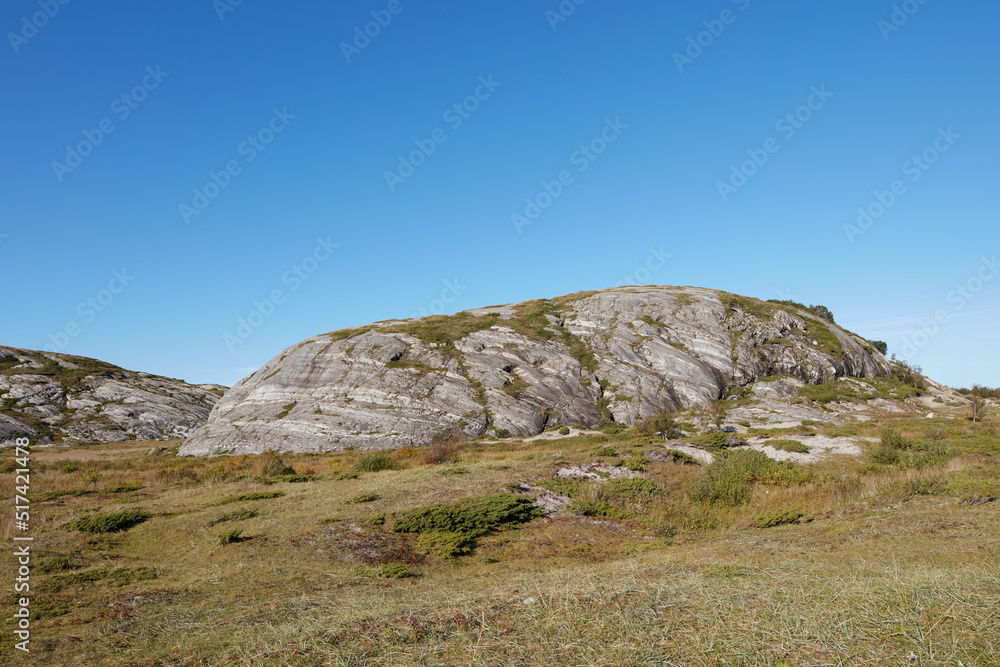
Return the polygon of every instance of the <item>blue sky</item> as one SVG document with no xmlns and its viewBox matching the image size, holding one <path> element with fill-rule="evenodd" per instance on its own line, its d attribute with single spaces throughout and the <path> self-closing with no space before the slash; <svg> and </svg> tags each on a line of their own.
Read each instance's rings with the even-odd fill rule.
<svg viewBox="0 0 1000 667">
<path fill-rule="evenodd" d="M 232 384 L 293 343 L 319 333 L 378 320 L 544 297 L 624 283 L 696 285 L 756 296 L 826 304 L 842 324 L 922 366 L 931 377 L 953 385 L 1000 384 L 995 332 L 1000 328 L 1000 276 L 996 276 L 1000 89 L 1000 4 L 967 0 L 847 1 L 835 3 L 540 1 L 434 3 L 418 0 L 279 3 L 275 1 L 74 2 L 11 0 L 0 11 L 0 84 L 5 93 L 0 168 L 0 261 L 6 281 L 0 344 L 96 357 L 129 368 L 200 382 Z"/>
</svg>

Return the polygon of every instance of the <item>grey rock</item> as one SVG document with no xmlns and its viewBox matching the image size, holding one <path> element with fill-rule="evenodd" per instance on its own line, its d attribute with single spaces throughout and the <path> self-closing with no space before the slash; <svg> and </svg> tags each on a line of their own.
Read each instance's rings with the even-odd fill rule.
<svg viewBox="0 0 1000 667">
<path fill-rule="evenodd" d="M 890 363 L 857 336 L 805 313 L 708 289 L 654 286 L 616 288 L 540 302 L 481 308 L 448 318 L 380 322 L 357 330 L 319 335 L 288 349 L 227 391 L 206 422 L 181 448 L 180 454 L 258 453 L 271 449 L 287 451 L 327 451 L 347 448 L 386 449 L 425 444 L 438 432 L 457 426 L 470 437 L 503 432 L 526 438 L 554 425 L 596 426 L 603 418 L 627 425 L 657 413 L 707 405 L 735 385 L 747 385 L 764 376 L 787 375 L 814 384 L 845 376 L 884 376 L 890 374 Z M 457 332 L 451 340 L 433 332 L 438 324 Z M 474 318 L 484 318 L 482 326 L 460 327 Z"/>
<path fill-rule="evenodd" d="M 208 414 L 225 389 L 217 385 L 190 385 L 181 381 L 123 369 L 93 359 L 0 346 L 0 398 L 4 402 L 0 412 L 0 440 L 27 435 L 37 443 L 54 441 L 63 443 L 114 442 L 129 440 L 160 440 L 181 437 L 207 421 Z"/>
</svg>

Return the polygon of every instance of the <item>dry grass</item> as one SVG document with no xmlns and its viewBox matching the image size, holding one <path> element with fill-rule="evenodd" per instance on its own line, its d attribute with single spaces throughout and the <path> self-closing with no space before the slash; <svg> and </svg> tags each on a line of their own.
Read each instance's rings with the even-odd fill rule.
<svg viewBox="0 0 1000 667">
<path fill-rule="evenodd" d="M 644 462 L 645 483 L 583 483 L 575 487 L 578 498 L 606 502 L 628 514 L 628 520 L 562 515 L 479 537 L 471 554 L 448 559 L 424 553 L 417 536 L 391 532 L 394 511 L 508 492 L 519 483 L 541 483 L 563 465 L 595 462 L 598 448 L 611 446 L 624 463 L 651 446 L 632 434 L 533 442 L 449 443 L 445 457 L 412 449 L 390 455 L 399 468 L 364 473 L 367 453 L 192 459 L 149 453 L 150 443 L 125 443 L 98 447 L 33 449 L 32 522 L 36 554 L 32 653 L 16 662 L 33 665 L 666 665 L 999 665 L 1000 562 L 1000 501 L 997 425 L 951 421 L 932 434 L 925 423 L 896 421 L 893 426 L 912 443 L 904 462 L 885 467 L 845 458 L 814 465 L 804 483 L 755 484 L 746 506 L 710 506 L 695 502 L 685 493 L 705 469 L 668 462 Z M 137 509 L 152 512 L 150 519 L 118 534 L 83 534 L 64 527 L 86 516 Z M 788 508 L 803 513 L 802 523 L 747 529 L 754 517 Z M 283 492 L 245 506 L 217 506 L 230 497 Z M 945 440 L 948 456 L 920 459 L 923 449 Z M 11 497 L 14 474 L 1 474 L 0 492 Z M 13 654 L 9 631 L 0 643 L 0 661 Z M 0 571 L 14 572 L 10 548 L 0 558 Z M 0 525 L 5 540 L 15 531 L 8 513 Z M 222 528 L 240 538 L 220 546 Z M 64 489 L 69 492 L 43 504 L 38 498 Z"/>
</svg>

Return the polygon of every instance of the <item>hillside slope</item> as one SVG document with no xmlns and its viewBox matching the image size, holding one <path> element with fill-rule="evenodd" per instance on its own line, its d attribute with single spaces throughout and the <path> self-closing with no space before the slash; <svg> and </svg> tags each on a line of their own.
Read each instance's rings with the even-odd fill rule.
<svg viewBox="0 0 1000 667">
<path fill-rule="evenodd" d="M 5 347 L 0 347 L 0 440 L 28 434 L 40 442 L 52 441 L 70 443 L 95 442 L 115 442 L 134 439 L 159 440 L 183 436 L 189 429 L 203 424 L 225 388 L 217 385 L 190 385 L 181 381 L 124 369 L 90 358 Z"/>
<path fill-rule="evenodd" d="M 840 378 L 889 376 L 891 364 L 865 340 L 797 308 L 701 288 L 653 286 L 617 288 L 412 320 L 394 320 L 317 336 L 291 347 L 230 389 L 213 409 L 209 419 L 180 450 L 180 454 L 257 453 L 272 449 L 287 451 L 325 451 L 351 448 L 385 449 L 424 444 L 443 431 L 458 428 L 471 438 L 483 434 L 530 436 L 558 424 L 592 427 L 605 419 L 628 425 L 653 414 L 708 404 L 731 389 L 771 375 L 789 375 L 811 384 Z"/>
</svg>

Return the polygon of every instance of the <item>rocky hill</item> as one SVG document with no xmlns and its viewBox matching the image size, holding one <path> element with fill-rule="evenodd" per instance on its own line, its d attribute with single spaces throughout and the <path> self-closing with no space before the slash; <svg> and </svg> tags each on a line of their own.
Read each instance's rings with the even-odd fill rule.
<svg viewBox="0 0 1000 667">
<path fill-rule="evenodd" d="M 23 435 L 33 436 L 36 443 L 53 442 L 75 443 L 92 442 L 114 442 L 133 439 L 156 440 L 183 437 L 193 427 L 202 425 L 226 388 L 218 385 L 190 385 L 181 381 L 123 369 L 107 363 L 88 358 L 5 347 L 0 348 L 0 441 Z"/>
<path fill-rule="evenodd" d="M 411 320 L 393 320 L 316 336 L 288 349 L 230 389 L 212 411 L 207 422 L 181 448 L 180 454 L 257 453 L 272 449 L 287 451 L 321 451 L 351 448 L 383 449 L 428 443 L 436 434 L 458 428 L 467 435 L 532 436 L 554 425 L 593 427 L 608 420 L 626 425 L 658 413 L 702 406 L 765 377 L 787 376 L 813 385 L 844 377 L 873 378 L 891 376 L 891 364 L 869 342 L 796 305 L 773 303 L 703 288 L 652 286 L 616 288 Z"/>
</svg>

